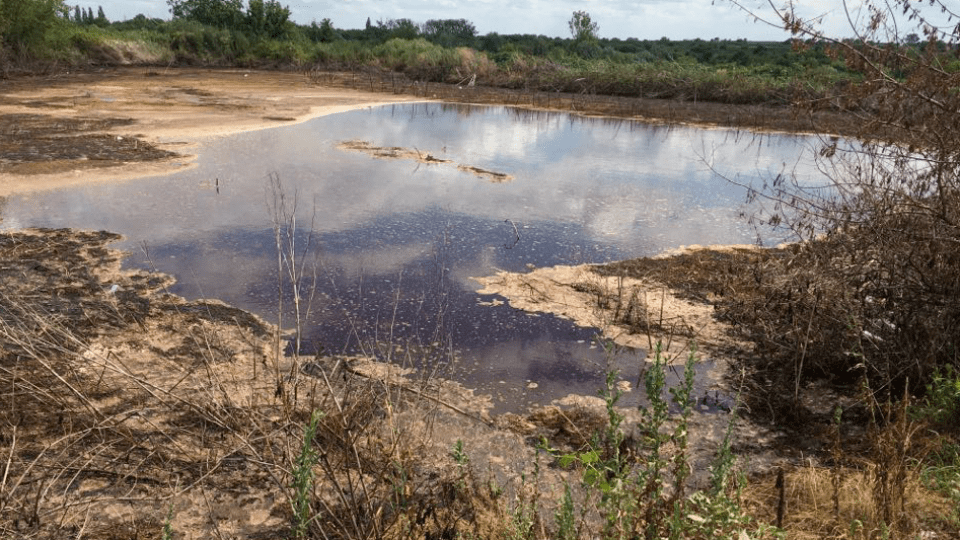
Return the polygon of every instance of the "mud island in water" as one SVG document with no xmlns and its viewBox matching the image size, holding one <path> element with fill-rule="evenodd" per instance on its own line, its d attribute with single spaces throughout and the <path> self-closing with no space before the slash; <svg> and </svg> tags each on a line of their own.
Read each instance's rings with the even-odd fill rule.
<svg viewBox="0 0 960 540">
<path fill-rule="evenodd" d="M 122 254 L 108 245 L 119 237 L 109 232 L 34 229 L 1 231 L 0 238 L 0 343 L 0 395 L 3 399 L 0 450 L 5 462 L 0 489 L 0 533 L 54 537 L 68 532 L 90 538 L 154 538 L 168 524 L 178 537 L 286 537 L 297 514 L 298 482 L 306 455 L 312 460 L 314 528 L 351 531 L 349 536 L 442 538 L 453 531 L 496 537 L 517 506 L 537 494 L 541 517 L 555 515 L 566 484 L 581 498 L 577 469 L 541 466 L 543 440 L 561 454 L 585 450 L 608 423 L 607 403 L 594 396 L 573 396 L 522 414 L 490 415 L 491 400 L 458 384 L 397 366 L 337 356 L 300 357 L 283 354 L 290 334 L 253 315 L 214 300 L 188 301 L 166 292 L 173 278 L 150 272 L 121 270 Z M 0 82 L 0 196 L 96 182 L 127 181 L 189 167 L 196 148 L 211 138 L 414 97 L 320 87 L 298 74 L 237 70 L 131 68 L 113 71 Z M 747 346 L 714 317 L 711 291 L 676 290 L 659 274 L 616 273 L 606 267 L 558 267 L 477 277 L 484 294 L 499 294 L 520 310 L 551 312 L 599 329 L 621 346 L 648 349 L 661 340 L 670 359 L 683 361 L 692 342 L 717 362 Z M 688 425 L 695 482 L 704 483 L 706 466 L 725 435 L 728 415 L 693 415 Z M 773 435 L 739 420 L 733 437 L 759 456 L 772 448 Z M 434 148 L 428 153 L 352 142 L 347 149 L 443 164 Z M 642 440 L 640 412 L 620 409 L 627 442 Z M 459 165 L 495 183 L 510 180 L 499 173 Z"/>
</svg>

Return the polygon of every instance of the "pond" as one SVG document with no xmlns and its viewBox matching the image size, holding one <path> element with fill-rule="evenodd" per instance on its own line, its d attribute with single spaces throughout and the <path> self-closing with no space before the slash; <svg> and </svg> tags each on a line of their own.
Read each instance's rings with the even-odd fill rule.
<svg viewBox="0 0 960 540">
<path fill-rule="evenodd" d="M 717 174 L 754 184 L 788 169 L 804 178 L 816 179 L 811 138 L 648 124 L 511 108 L 422 103 L 369 108 L 320 118 L 302 124 L 241 134 L 213 141 L 201 149 L 197 167 L 174 175 L 9 198 L 2 227 L 66 227 L 115 230 L 127 238 L 119 247 L 132 253 L 126 265 L 164 271 L 178 278 L 173 292 L 189 298 L 216 298 L 276 321 L 278 259 L 271 208 L 281 195 L 297 219 L 294 237 L 312 297 L 310 315 L 304 319 L 304 352 L 368 352 L 400 362 L 415 355 L 420 363 L 494 396 L 499 410 L 515 410 L 572 393 L 595 395 L 608 359 L 592 339 L 596 331 L 553 316 L 524 313 L 477 294 L 473 277 L 559 264 L 595 263 L 649 255 L 686 244 L 755 243 L 758 234 L 740 216 L 746 191 Z M 339 146 L 345 141 L 365 141 L 395 155 L 401 159 L 383 159 Z M 626 380 L 636 379 L 643 351 L 616 358 Z M 294 320 L 289 286 L 283 302 L 284 327 Z M 475 174 L 478 169 L 510 176 Z"/>
</svg>

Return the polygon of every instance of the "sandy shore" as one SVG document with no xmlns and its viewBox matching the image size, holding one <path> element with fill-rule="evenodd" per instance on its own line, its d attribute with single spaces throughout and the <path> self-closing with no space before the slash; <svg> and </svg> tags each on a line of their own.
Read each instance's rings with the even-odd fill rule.
<svg viewBox="0 0 960 540">
<path fill-rule="evenodd" d="M 197 147 L 210 139 L 232 134 L 305 121 L 317 117 L 377 105 L 413 101 L 414 97 L 317 86 L 298 73 L 234 69 L 216 70 L 181 68 L 170 69 L 137 67 L 112 69 L 97 73 L 72 73 L 50 77 L 34 77 L 0 81 L 0 118 L 6 119 L 5 141 L 0 142 L 0 196 L 87 183 L 124 180 L 173 172 L 191 166 Z M 86 143 L 65 147 L 63 135 L 74 135 L 80 130 L 87 138 Z M 140 155 L 145 147 L 172 153 L 162 157 Z M 90 129 L 57 130 L 70 122 L 82 124 Z M 91 157 L 89 146 L 103 148 Z M 28 122 L 34 130 L 23 129 Z"/>
</svg>

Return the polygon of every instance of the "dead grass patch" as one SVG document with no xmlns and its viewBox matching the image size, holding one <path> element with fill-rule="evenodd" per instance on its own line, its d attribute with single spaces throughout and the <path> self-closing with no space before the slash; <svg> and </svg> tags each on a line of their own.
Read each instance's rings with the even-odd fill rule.
<svg viewBox="0 0 960 540">
<path fill-rule="evenodd" d="M 811 464 L 790 468 L 784 472 L 784 499 L 785 509 L 783 526 L 789 538 L 806 539 L 834 538 L 863 539 L 881 538 L 885 529 L 889 535 L 896 525 L 903 533 L 894 537 L 903 538 L 918 534 L 922 537 L 942 537 L 938 534 L 957 534 L 956 525 L 949 522 L 949 517 L 956 502 L 923 486 L 917 469 L 911 470 L 904 480 L 901 520 L 897 525 L 884 523 L 883 512 L 874 504 L 874 486 L 882 473 L 875 464 L 865 464 L 859 467 L 825 467 Z M 780 497 L 775 474 L 753 479 L 743 493 L 743 502 L 748 512 L 760 519 L 775 523 Z"/>
</svg>

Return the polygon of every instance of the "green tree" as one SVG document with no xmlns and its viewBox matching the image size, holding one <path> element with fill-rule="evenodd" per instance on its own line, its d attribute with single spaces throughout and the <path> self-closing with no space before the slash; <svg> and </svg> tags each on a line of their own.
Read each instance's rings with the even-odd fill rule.
<svg viewBox="0 0 960 540">
<path fill-rule="evenodd" d="M 315 41 L 324 42 L 333 42 L 342 38 L 338 35 L 332 24 L 331 18 L 324 18 L 321 22 L 319 26 L 317 26 L 315 21 L 313 24 L 316 28 Z"/>
<path fill-rule="evenodd" d="M 29 49 L 41 45 L 48 30 L 63 22 L 59 16 L 67 10 L 61 0 L 0 0 L 0 42 L 17 50 Z"/>
<path fill-rule="evenodd" d="M 288 36 L 292 26 L 289 20 L 290 13 L 288 8 L 281 5 L 275 0 L 249 0 L 246 18 L 246 23 L 249 30 L 255 37 L 265 37 L 273 39 L 281 39 Z"/>
<path fill-rule="evenodd" d="M 109 25 L 109 21 L 105 15 L 104 11 L 102 6 L 98 6 L 97 16 L 94 22 L 99 25 L 104 26 Z"/>
<path fill-rule="evenodd" d="M 577 43 L 590 42 L 595 42 L 598 38 L 598 26 L 596 22 L 592 21 L 591 16 L 585 11 L 578 10 L 573 12 L 572 16 L 568 23 L 573 38 Z"/>
<path fill-rule="evenodd" d="M 243 5 L 242 0 L 167 0 L 174 19 L 183 19 L 194 20 L 203 24 L 224 28 L 238 28 L 244 20 Z"/>
<path fill-rule="evenodd" d="M 475 26 L 469 21 L 465 19 L 444 19 L 442 20 L 429 20 L 422 25 L 421 35 L 430 41 L 440 45 L 448 47 L 457 46 L 473 46 L 477 32 Z"/>
<path fill-rule="evenodd" d="M 265 23 L 267 36 L 276 39 L 280 39 L 288 37 L 293 25 L 290 20 L 290 12 L 288 7 L 283 6 L 276 0 L 268 0 L 265 4 Z"/>
<path fill-rule="evenodd" d="M 248 28 L 251 34 L 257 37 L 263 36 L 266 30 L 266 22 L 264 0 L 249 0 L 246 17 Z"/>
<path fill-rule="evenodd" d="M 82 24 L 83 22 L 83 15 L 80 7 L 77 5 L 74 9 L 74 16 L 73 21 L 78 24 Z"/>
<path fill-rule="evenodd" d="M 377 26 L 380 31 L 379 33 L 384 40 L 397 38 L 402 39 L 416 39 L 419 35 L 419 30 L 417 25 L 410 19 L 403 18 L 401 19 L 392 19 L 385 21 L 378 21 Z"/>
</svg>

